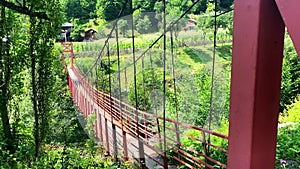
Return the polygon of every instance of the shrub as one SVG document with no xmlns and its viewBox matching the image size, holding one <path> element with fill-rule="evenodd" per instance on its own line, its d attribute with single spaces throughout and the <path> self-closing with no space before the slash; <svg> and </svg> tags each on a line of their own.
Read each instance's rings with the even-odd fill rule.
<svg viewBox="0 0 300 169">
<path fill-rule="evenodd" d="M 298 121 L 298 123 L 294 125 L 290 125 L 283 128 L 280 128 L 278 132 L 277 146 L 276 153 L 276 164 L 277 168 L 282 168 L 279 166 L 285 166 L 285 168 L 300 168 L 300 124 Z"/>
</svg>

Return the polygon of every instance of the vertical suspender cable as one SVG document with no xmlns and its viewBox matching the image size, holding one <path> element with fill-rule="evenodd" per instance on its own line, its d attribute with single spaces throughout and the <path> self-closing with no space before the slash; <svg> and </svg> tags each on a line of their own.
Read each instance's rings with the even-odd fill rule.
<svg viewBox="0 0 300 169">
<path fill-rule="evenodd" d="M 144 57 L 142 59 L 142 85 L 143 89 L 144 97 L 146 96 L 145 93 L 146 93 L 145 84 L 145 76 L 144 78 L 145 74 L 144 74 L 145 72 Z M 148 132 L 147 123 L 147 119 L 145 114 L 143 114 L 143 121 L 145 136 L 146 139 L 148 139 Z M 143 102 L 144 106 L 143 104 L 143 110 L 146 111 L 147 111 L 147 107 L 146 98 L 142 99 L 144 100 Z"/>
<path fill-rule="evenodd" d="M 178 114 L 178 102 L 177 97 L 176 80 L 175 64 L 174 51 L 174 45 L 173 32 L 171 28 L 170 32 L 171 44 L 171 48 L 172 64 L 172 72 L 174 88 L 173 90 L 174 90 L 175 109 L 176 117 L 175 130 L 176 128 L 176 138 L 179 145 L 180 143 L 180 138 L 179 134 L 178 119 L 179 119 Z"/>
<path fill-rule="evenodd" d="M 95 65 L 97 62 L 98 61 L 102 59 L 102 55 L 108 42 L 111 37 L 113 32 L 116 27 L 116 24 L 113 24 L 113 26 L 105 41 L 105 42 L 101 50 L 99 55 L 94 63 L 86 73 L 83 77 L 84 78 L 86 77 L 87 73 L 91 71 L 95 66 Z M 118 14 L 115 23 L 119 20 L 125 9 L 129 1 L 130 0 L 126 0 Z M 80 82 L 82 80 L 81 78 Z"/>
<path fill-rule="evenodd" d="M 107 122 L 107 118 L 106 111 L 107 113 L 106 104 L 106 97 L 105 99 L 106 95 L 105 96 L 106 88 L 106 81 L 104 75 L 103 65 L 103 61 L 101 58 L 100 62 L 100 66 L 101 76 L 102 76 L 101 79 L 102 83 L 101 85 L 102 91 L 100 97 L 101 95 L 100 101 L 101 99 L 100 104 L 102 105 L 101 109 L 102 107 L 104 114 L 104 123 L 105 135 L 106 151 L 107 155 L 109 155 L 110 154 L 109 145 L 108 127 Z"/>
<path fill-rule="evenodd" d="M 213 109 L 213 101 L 214 91 L 213 93 L 214 88 L 214 84 L 215 70 L 216 55 L 216 51 L 217 35 L 217 0 L 214 0 L 214 9 L 215 7 L 214 14 L 214 34 L 213 51 L 213 58 L 212 69 L 211 86 L 210 93 L 211 91 L 210 98 L 210 105 L 209 120 L 208 129 L 211 130 L 212 117 Z M 210 134 L 208 138 L 208 143 L 210 143 Z M 208 150 L 209 152 L 209 148 L 208 146 Z"/>
<path fill-rule="evenodd" d="M 112 94 L 112 84 L 111 69 L 110 71 L 111 67 L 110 54 L 110 49 L 109 42 L 107 42 L 107 50 L 108 66 L 108 71 L 107 69 L 109 76 L 109 107 L 109 113 L 111 117 L 112 130 L 112 134 L 113 142 L 112 141 L 113 146 L 114 160 L 117 161 L 117 157 L 118 151 L 117 147 L 116 132 L 116 128 L 114 122 L 114 118 L 115 114 L 113 112 Z"/>
<path fill-rule="evenodd" d="M 164 30 L 163 39 L 163 58 L 164 58 L 163 61 L 163 95 L 164 93 L 163 98 L 163 126 L 164 144 L 164 168 L 167 169 L 168 167 L 167 151 L 166 134 L 166 99 L 166 0 L 163 0 L 163 32 Z"/>
<path fill-rule="evenodd" d="M 120 116 L 120 119 L 123 119 L 122 108 L 121 104 L 122 100 L 121 91 L 121 79 L 120 75 L 121 77 L 120 66 L 120 51 L 119 44 L 118 29 L 118 22 L 116 22 L 116 27 L 115 31 L 116 35 L 116 40 L 117 54 L 118 74 L 118 85 L 119 91 L 118 89 L 119 99 L 119 115 L 117 116 Z M 123 123 L 121 123 L 122 127 L 122 131 L 123 129 Z"/>
<path fill-rule="evenodd" d="M 123 139 L 123 145 L 124 157 L 124 161 L 126 161 L 128 160 L 128 156 L 127 143 L 126 132 L 124 130 L 123 114 L 122 105 L 122 101 L 121 80 L 120 63 L 120 52 L 119 41 L 118 26 L 118 22 L 116 22 L 116 27 L 115 31 L 116 35 L 117 55 L 118 71 L 118 75 L 119 93 L 119 112 L 118 116 L 121 116 L 119 117 L 121 124 L 122 133 Z"/>
<path fill-rule="evenodd" d="M 155 76 L 154 73 L 153 63 L 152 54 L 152 48 L 148 51 L 150 51 L 150 67 L 152 75 L 151 74 L 152 78 L 152 85 L 153 83 L 152 88 L 153 95 L 152 98 L 153 96 L 153 100 L 155 107 L 155 115 L 158 135 L 159 137 L 159 142 L 160 150 L 164 149 L 162 147 L 161 131 L 160 126 L 160 125 L 158 117 L 158 111 L 157 98 L 156 94 L 157 94 L 155 90 L 156 90 L 154 85 L 155 82 L 154 77 Z"/>
<path fill-rule="evenodd" d="M 109 112 L 110 110 L 109 114 L 111 115 L 111 123 L 113 123 L 113 119 L 112 106 L 112 89 L 111 85 L 112 85 L 111 81 L 111 77 L 110 66 L 111 68 L 110 58 L 109 41 L 107 44 L 107 51 L 108 65 L 107 63 L 108 67 L 108 70 L 105 71 L 108 71 L 108 80 L 109 84 L 108 82 L 109 92 Z"/>
<path fill-rule="evenodd" d="M 134 32 L 134 28 L 133 5 L 133 1 L 131 0 L 130 2 L 131 20 L 132 45 L 132 54 L 134 70 L 134 80 L 135 104 L 136 128 L 139 147 L 139 154 L 140 164 L 142 168 L 145 168 L 145 163 L 144 150 L 143 143 L 140 137 L 139 125 L 138 108 L 137 83 L 136 75 L 137 75 L 136 65 L 135 50 L 135 40 L 134 36 L 135 36 Z"/>
<path fill-rule="evenodd" d="M 131 0 L 130 4 L 131 12 L 132 10 L 131 17 L 131 22 L 132 44 L 132 55 L 134 70 L 134 88 L 135 92 L 134 90 L 135 98 L 135 107 L 136 111 L 135 109 L 136 117 L 136 127 L 138 131 L 138 119 L 137 110 L 138 104 L 137 91 L 137 87 L 136 70 L 135 53 L 135 47 L 134 30 L 133 11 L 132 2 L 133 4 L 132 0 Z M 139 137 L 139 134 L 138 135 Z"/>
<path fill-rule="evenodd" d="M 125 98 L 128 98 L 128 88 L 127 73 L 127 68 L 124 69 L 124 73 L 125 85 L 124 83 L 125 91 Z M 128 124 L 129 121 L 128 120 L 129 114 L 127 112 L 127 105 L 125 108 L 126 116 L 126 120 L 125 127 L 132 127 L 128 125 L 132 124 L 130 123 Z"/>
<path fill-rule="evenodd" d="M 144 78 L 145 74 L 145 71 L 144 73 L 145 69 L 144 62 L 144 56 L 142 59 L 142 85 L 144 95 L 146 91 L 145 84 L 145 76 Z M 143 111 L 147 111 L 146 100 L 146 98 L 145 98 L 143 100 Z M 145 94 L 144 96 L 145 97 Z"/>
</svg>

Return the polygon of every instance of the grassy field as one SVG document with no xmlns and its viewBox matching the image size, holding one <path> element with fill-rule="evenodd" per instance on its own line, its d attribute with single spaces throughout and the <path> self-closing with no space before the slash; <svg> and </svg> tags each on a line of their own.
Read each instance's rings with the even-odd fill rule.
<svg viewBox="0 0 300 169">
<path fill-rule="evenodd" d="M 183 32 L 178 35 L 178 39 L 174 43 L 174 67 L 176 74 L 183 76 L 192 74 L 204 68 L 211 69 L 213 57 L 213 44 L 203 44 L 196 46 L 181 46 L 181 42 L 190 42 L 194 39 L 198 39 L 203 40 L 203 34 L 197 34 L 200 32 Z M 137 73 L 144 71 L 142 70 L 150 69 L 151 65 L 150 60 L 150 54 L 152 59 L 152 68 L 163 68 L 163 47 L 162 40 L 153 48 L 143 55 L 142 54 L 152 42 L 156 39 L 159 34 L 149 34 L 147 35 L 140 36 L 135 39 L 136 49 L 135 58 L 140 58 L 136 63 L 136 67 Z M 93 43 L 81 42 L 74 43 L 75 54 L 76 56 L 75 63 L 80 70 L 85 73 L 93 64 L 99 55 L 104 43 L 104 39 Z M 131 45 L 132 39 L 130 38 L 121 38 L 120 41 L 120 49 L 121 49 L 120 54 L 121 82 L 122 86 L 125 86 L 125 68 L 128 82 L 127 86 L 132 82 L 134 74 L 133 62 Z M 231 57 L 231 44 L 222 42 L 223 43 L 218 43 L 216 61 L 218 62 L 217 66 L 221 66 L 230 63 Z M 118 71 L 117 58 L 115 47 L 116 43 L 109 43 L 110 47 L 110 58 L 113 63 L 111 68 L 115 71 Z M 167 72 L 172 73 L 172 57 L 170 44 L 170 40 L 168 38 L 166 62 Z M 107 61 L 107 49 L 103 53 L 102 59 Z M 111 76 L 117 78 L 118 74 L 116 73 Z M 92 74 L 95 74 L 95 70 L 93 70 Z"/>
</svg>

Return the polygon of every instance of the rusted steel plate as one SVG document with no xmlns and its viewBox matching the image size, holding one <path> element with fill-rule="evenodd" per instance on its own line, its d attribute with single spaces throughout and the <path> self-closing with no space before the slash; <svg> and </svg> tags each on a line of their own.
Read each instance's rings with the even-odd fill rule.
<svg viewBox="0 0 300 169">
<path fill-rule="evenodd" d="M 298 0 L 276 0 L 277 5 L 282 17 L 285 24 L 287 28 L 295 47 L 299 57 L 300 58 L 300 15 L 300 11 L 299 9 L 300 5 L 300 1 Z"/>
</svg>

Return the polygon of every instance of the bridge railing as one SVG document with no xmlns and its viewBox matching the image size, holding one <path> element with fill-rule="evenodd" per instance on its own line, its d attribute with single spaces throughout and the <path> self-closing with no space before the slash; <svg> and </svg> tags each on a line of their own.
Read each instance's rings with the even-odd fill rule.
<svg viewBox="0 0 300 169">
<path fill-rule="evenodd" d="M 74 101 L 80 111 L 86 118 L 92 113 L 96 113 L 95 131 L 96 135 L 106 148 L 109 154 L 114 155 L 118 154 L 126 160 L 142 159 L 146 159 L 145 164 L 149 169 L 155 166 L 160 166 L 167 168 L 171 165 L 179 166 L 183 165 L 189 168 L 226 168 L 227 148 L 228 137 L 224 135 L 199 127 L 169 119 L 146 112 L 138 110 L 134 107 L 108 94 L 98 90 L 87 82 L 74 66 L 72 69 L 78 80 L 69 79 L 69 85 Z"/>
</svg>

